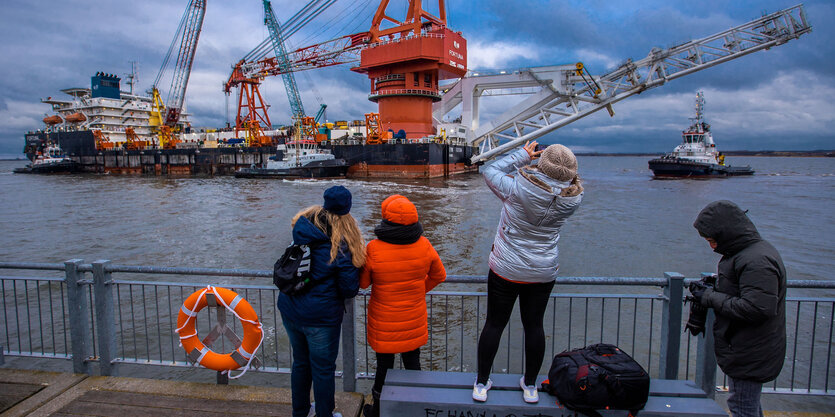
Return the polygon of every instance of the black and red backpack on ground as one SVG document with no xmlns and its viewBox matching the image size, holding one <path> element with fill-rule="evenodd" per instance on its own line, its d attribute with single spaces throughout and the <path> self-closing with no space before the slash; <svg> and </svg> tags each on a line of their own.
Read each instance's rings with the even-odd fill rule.
<svg viewBox="0 0 835 417">
<path fill-rule="evenodd" d="M 556 396 L 561 404 L 571 410 L 581 412 L 589 416 L 600 417 L 596 409 L 612 409 L 629 410 L 633 417 L 645 406 L 648 399 L 650 379 L 645 369 L 631 357 L 616 346 L 608 344 L 596 344 L 579 349 L 563 352 L 555 356 L 548 374 L 549 379 L 542 383 L 542 390 Z"/>
</svg>

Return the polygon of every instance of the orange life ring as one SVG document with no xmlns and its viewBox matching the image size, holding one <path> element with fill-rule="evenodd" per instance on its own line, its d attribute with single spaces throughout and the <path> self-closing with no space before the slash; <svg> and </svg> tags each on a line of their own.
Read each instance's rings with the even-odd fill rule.
<svg viewBox="0 0 835 417">
<path fill-rule="evenodd" d="M 263 340 L 263 335 L 258 317 L 251 305 L 242 297 L 233 291 L 224 288 L 209 286 L 201 290 L 196 291 L 185 300 L 178 314 L 177 329 L 183 348 L 196 362 L 209 369 L 220 371 L 231 371 L 249 364 Z M 234 312 L 240 320 L 244 333 L 243 339 L 240 347 L 231 353 L 223 354 L 216 353 L 203 344 L 197 336 L 195 326 L 197 313 L 210 304 L 214 306 L 221 305 Z"/>
</svg>

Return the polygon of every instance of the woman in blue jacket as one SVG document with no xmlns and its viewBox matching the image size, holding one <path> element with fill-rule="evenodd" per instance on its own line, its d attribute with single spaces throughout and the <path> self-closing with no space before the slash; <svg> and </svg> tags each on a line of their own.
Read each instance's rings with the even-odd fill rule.
<svg viewBox="0 0 835 417">
<path fill-rule="evenodd" d="M 344 310 L 344 300 L 355 297 L 359 288 L 358 270 L 365 262 L 365 243 L 355 220 L 349 213 L 351 208 L 351 192 L 342 186 L 335 186 L 325 190 L 323 206 L 308 207 L 295 215 L 292 221 L 293 243 L 310 246 L 311 250 L 311 273 L 315 284 L 305 293 L 291 296 L 280 292 L 277 303 L 292 349 L 293 362 L 291 376 L 293 417 L 307 417 L 311 411 L 310 396 L 311 383 L 314 391 L 315 413 L 317 417 L 342 416 L 334 412 L 335 374 L 341 326 Z"/>
</svg>

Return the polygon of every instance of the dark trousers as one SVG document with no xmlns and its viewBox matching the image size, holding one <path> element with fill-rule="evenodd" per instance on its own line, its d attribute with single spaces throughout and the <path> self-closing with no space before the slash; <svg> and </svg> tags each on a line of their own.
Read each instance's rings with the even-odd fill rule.
<svg viewBox="0 0 835 417">
<path fill-rule="evenodd" d="M 543 361 L 545 350 L 545 339 L 543 327 L 543 318 L 554 283 L 515 283 L 504 279 L 497 275 L 491 270 L 488 276 L 488 289 L 487 318 L 478 343 L 478 383 L 486 383 L 489 377 L 502 334 L 510 318 L 516 299 L 520 299 L 520 313 L 524 331 L 525 355 L 525 385 L 534 385 Z"/>
<path fill-rule="evenodd" d="M 381 392 L 388 370 L 393 368 L 395 359 L 395 354 L 383 353 L 376 353 L 377 368 L 373 390 L 379 393 Z M 401 353 L 401 358 L 404 368 L 408 370 L 420 370 L 420 347 L 412 351 Z"/>
<path fill-rule="evenodd" d="M 312 384 L 315 403 L 315 413 L 317 417 L 331 416 L 335 406 L 335 381 L 336 359 L 338 354 L 341 326 L 327 327 L 316 327 L 302 326 L 293 323 L 289 320 L 283 320 L 283 324 L 287 332 L 291 347 L 293 360 L 291 374 L 291 385 L 293 417 L 307 417 L 311 407 L 310 398 L 310 389 Z"/>
<path fill-rule="evenodd" d="M 728 377 L 729 387 L 729 396 L 727 400 L 728 407 L 733 417 L 763 417 L 763 413 L 760 400 L 762 388 L 762 383 Z"/>
</svg>

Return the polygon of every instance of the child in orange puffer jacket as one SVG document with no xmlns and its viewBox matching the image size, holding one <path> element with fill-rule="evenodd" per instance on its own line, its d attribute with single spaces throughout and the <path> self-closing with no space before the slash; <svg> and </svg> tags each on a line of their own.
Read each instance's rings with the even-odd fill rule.
<svg viewBox="0 0 835 417">
<path fill-rule="evenodd" d="M 368 243 L 366 263 L 360 273 L 360 288 L 372 287 L 367 314 L 367 335 L 368 343 L 376 353 L 377 370 L 372 393 L 374 403 L 365 407 L 364 414 L 369 417 L 379 416 L 379 399 L 387 371 L 393 367 L 395 354 L 400 353 L 405 369 L 420 370 L 420 347 L 428 341 L 427 314 L 425 294 L 446 279 L 446 272 L 439 256 L 427 238 L 422 236 L 423 230 L 419 222 L 416 208 L 407 198 L 400 195 L 392 195 L 382 202 L 382 221 L 375 229 L 376 239 Z"/>
</svg>

